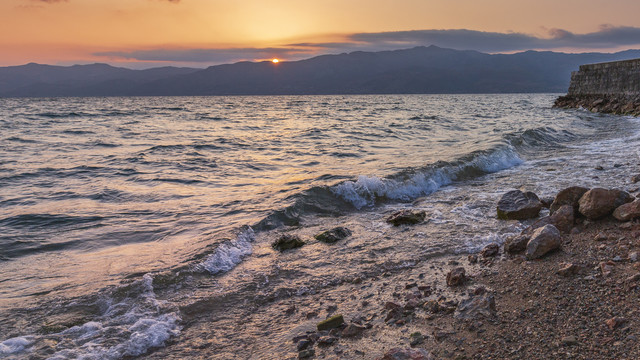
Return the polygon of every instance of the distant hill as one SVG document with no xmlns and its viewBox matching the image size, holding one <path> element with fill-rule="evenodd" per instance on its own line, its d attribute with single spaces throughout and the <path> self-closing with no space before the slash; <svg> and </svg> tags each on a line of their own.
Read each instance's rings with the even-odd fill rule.
<svg viewBox="0 0 640 360">
<path fill-rule="evenodd" d="M 113 67 L 105 64 L 81 65 L 66 67 L 32 64 L 0 68 L 0 97 L 84 96 L 221 95 L 356 94 L 471 93 L 567 92 L 571 71 L 577 70 L 580 64 L 640 58 L 640 49 L 614 53 L 589 53 L 573 54 L 531 51 L 513 54 L 487 54 L 474 51 L 461 51 L 430 46 L 402 50 L 375 52 L 357 52 L 335 55 L 325 55 L 299 61 L 274 63 L 268 62 L 243 62 L 200 69 L 166 67 L 146 70 L 133 70 Z"/>
</svg>

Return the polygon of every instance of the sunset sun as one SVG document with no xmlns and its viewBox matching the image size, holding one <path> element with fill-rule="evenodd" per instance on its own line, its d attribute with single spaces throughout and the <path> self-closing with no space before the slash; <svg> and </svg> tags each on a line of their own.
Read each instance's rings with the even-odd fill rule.
<svg viewBox="0 0 640 360">
<path fill-rule="evenodd" d="M 275 58 L 271 60 L 272 62 L 272 63 L 276 64 L 280 62 L 280 60 L 276 58 Z"/>
</svg>

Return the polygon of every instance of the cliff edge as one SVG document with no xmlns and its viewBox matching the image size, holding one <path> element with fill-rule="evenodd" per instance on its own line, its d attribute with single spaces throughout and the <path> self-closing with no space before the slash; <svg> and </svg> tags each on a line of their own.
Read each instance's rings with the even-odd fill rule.
<svg viewBox="0 0 640 360">
<path fill-rule="evenodd" d="M 554 107 L 567 108 L 584 108 L 594 112 L 599 112 L 626 115 L 640 116 L 640 59 L 593 64 L 581 65 L 578 71 L 572 72 L 568 94 L 560 97 L 555 101 Z"/>
</svg>

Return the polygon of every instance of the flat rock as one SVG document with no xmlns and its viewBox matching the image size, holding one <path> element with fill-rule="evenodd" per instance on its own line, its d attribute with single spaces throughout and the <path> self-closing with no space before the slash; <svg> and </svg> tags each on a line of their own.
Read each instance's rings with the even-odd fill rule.
<svg viewBox="0 0 640 360">
<path fill-rule="evenodd" d="M 412 225 L 417 224 L 425 220 L 426 214 L 424 211 L 416 211 L 410 210 L 404 209 L 406 210 L 401 210 L 394 213 L 386 220 L 389 224 L 390 223 L 395 226 L 406 224 Z"/>
<path fill-rule="evenodd" d="M 485 293 L 483 294 L 474 296 L 468 299 L 461 301 L 456 310 L 456 314 L 453 316 L 459 319 L 475 320 L 481 318 L 493 318 L 496 314 L 495 299 L 493 295 L 489 293 Z"/>
<path fill-rule="evenodd" d="M 628 221 L 640 217 L 640 199 L 637 199 L 631 202 L 621 205 L 614 210 L 613 215 L 617 220 L 622 221 Z"/>
<path fill-rule="evenodd" d="M 287 250 L 301 247 L 306 244 L 296 235 L 284 234 L 271 244 L 272 248 L 281 252 Z"/>
<path fill-rule="evenodd" d="M 338 241 L 346 238 L 352 235 L 351 231 L 344 227 L 338 227 L 322 232 L 314 236 L 314 238 L 322 242 L 329 243 L 334 243 Z"/>
<path fill-rule="evenodd" d="M 562 190 L 557 194 L 553 202 L 550 207 L 550 213 L 552 214 L 560 208 L 565 205 L 569 205 L 574 208 L 574 212 L 578 213 L 579 200 L 589 189 L 582 187 L 577 186 L 573 186 Z"/>
<path fill-rule="evenodd" d="M 546 225 L 536 230 L 535 230 L 527 244 L 526 255 L 527 260 L 531 260 L 539 258 L 551 251 L 560 248 L 562 241 L 561 235 L 558 229 L 552 225 Z"/>
<path fill-rule="evenodd" d="M 446 279 L 447 285 L 452 286 L 458 286 L 463 284 L 466 280 L 466 276 L 464 267 L 459 267 L 450 271 L 447 275 Z"/>
<path fill-rule="evenodd" d="M 537 196 L 537 195 L 532 192 L 523 192 L 519 190 L 513 190 L 504 194 L 498 202 L 497 207 L 497 215 L 499 219 L 508 220 L 522 220 L 537 217 L 543 205 Z"/>
<path fill-rule="evenodd" d="M 388 351 L 381 357 L 376 360 L 433 360 L 435 359 L 432 354 L 424 349 L 410 349 L 412 348 L 405 349 L 399 348 L 395 348 Z"/>
<path fill-rule="evenodd" d="M 633 201 L 635 198 L 628 193 L 624 191 L 613 189 L 594 188 L 586 192 L 579 200 L 579 212 L 589 219 L 597 219 L 609 215 L 618 207 L 626 203 Z"/>
<path fill-rule="evenodd" d="M 344 320 L 343 315 L 339 314 L 338 314 L 320 322 L 317 325 L 317 330 L 320 331 L 324 330 L 328 330 L 342 326 L 344 324 Z"/>
</svg>

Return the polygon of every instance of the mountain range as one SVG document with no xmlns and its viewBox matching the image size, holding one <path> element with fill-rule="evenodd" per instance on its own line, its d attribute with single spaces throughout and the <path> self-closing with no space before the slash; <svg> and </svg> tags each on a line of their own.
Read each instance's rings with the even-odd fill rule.
<svg viewBox="0 0 640 360">
<path fill-rule="evenodd" d="M 479 93 L 566 92 L 569 85 L 571 71 L 576 71 L 581 64 L 640 58 L 640 50 L 630 50 L 614 53 L 585 53 L 573 54 L 544 51 L 529 51 L 512 54 L 488 54 L 475 51 L 465 51 L 429 46 L 401 50 L 374 52 L 356 52 L 334 55 L 324 55 L 298 61 L 274 63 L 269 61 L 249 62 L 212 66 L 206 69 L 163 67 L 144 70 L 134 70 L 102 64 L 63 66 L 42 65 L 32 63 L 20 66 L 0 67 L 0 97 L 125 96 L 263 95 L 360 94 Z"/>
</svg>

